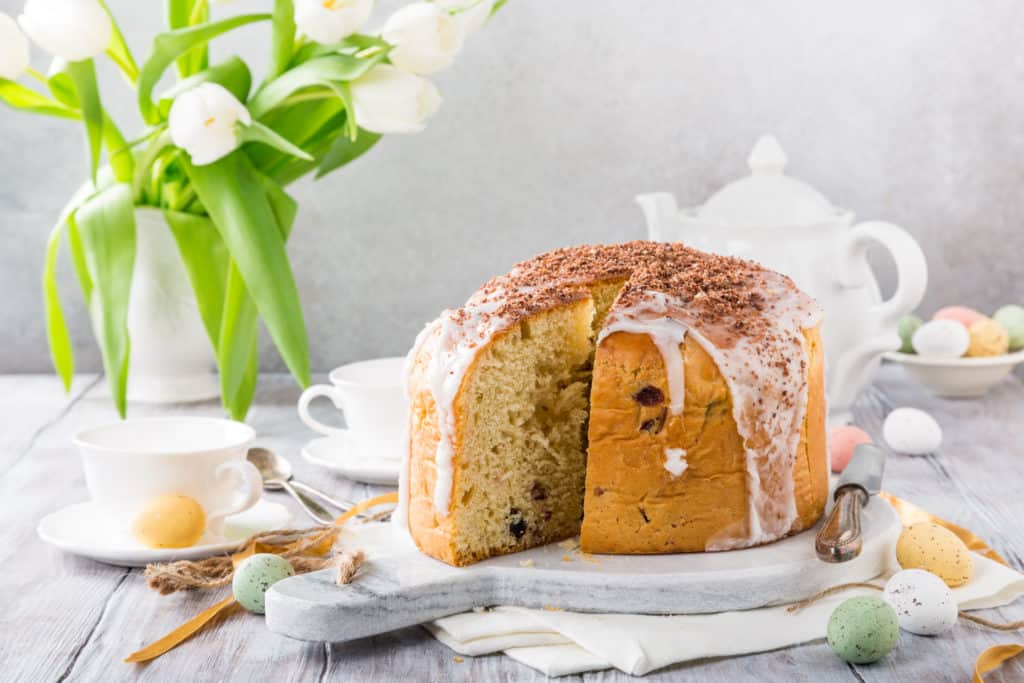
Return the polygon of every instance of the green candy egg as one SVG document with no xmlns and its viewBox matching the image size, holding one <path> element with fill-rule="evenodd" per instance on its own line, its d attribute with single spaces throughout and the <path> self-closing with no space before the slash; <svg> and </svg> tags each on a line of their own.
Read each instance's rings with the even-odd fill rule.
<svg viewBox="0 0 1024 683">
<path fill-rule="evenodd" d="M 898 617 L 894 609 L 881 598 L 869 596 L 848 599 L 839 605 L 832 614 L 828 622 L 827 639 L 829 645 L 838 657 L 850 663 L 863 664 L 872 663 L 886 656 L 896 645 L 899 633 Z"/>
<path fill-rule="evenodd" d="M 910 314 L 904 316 L 898 321 L 897 328 L 897 333 L 900 337 L 901 343 L 900 351 L 904 353 L 916 353 L 911 341 L 914 334 L 917 330 L 923 324 L 923 320 L 918 316 Z"/>
<path fill-rule="evenodd" d="M 993 315 L 992 318 L 1004 326 L 1009 334 L 1009 351 L 1016 351 L 1024 348 L 1024 307 L 1017 305 L 1006 305 L 997 310 Z"/>
<path fill-rule="evenodd" d="M 265 594 L 271 585 L 283 579 L 295 575 L 294 569 L 288 560 L 277 555 L 264 553 L 252 555 L 241 563 L 236 569 L 232 581 L 232 590 L 234 598 L 245 608 L 254 613 L 261 614 L 265 613 Z"/>
</svg>

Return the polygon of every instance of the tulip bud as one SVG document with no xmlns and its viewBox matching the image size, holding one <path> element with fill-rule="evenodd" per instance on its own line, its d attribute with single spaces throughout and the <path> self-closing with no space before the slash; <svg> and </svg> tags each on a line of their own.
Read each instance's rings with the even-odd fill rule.
<svg viewBox="0 0 1024 683">
<path fill-rule="evenodd" d="M 7 14 L 0 12 L 0 78 L 14 80 L 21 76 L 29 65 L 29 42 L 19 29 L 16 22 Z"/>
<path fill-rule="evenodd" d="M 299 31 L 318 43 L 325 44 L 335 43 L 356 32 L 363 26 L 369 17 L 373 6 L 373 0 L 294 0 L 294 16 L 296 25 Z"/>
<path fill-rule="evenodd" d="M 360 127 L 370 131 L 384 134 L 393 133 L 412 133 L 421 131 L 425 125 L 425 121 L 440 108 L 441 98 L 437 88 L 428 80 L 386 64 L 378 64 L 350 84 L 356 121 Z"/>
<path fill-rule="evenodd" d="M 168 119 L 168 130 L 174 144 L 188 152 L 194 165 L 209 164 L 231 153 L 239 144 L 236 124 L 250 125 L 252 121 L 248 110 L 233 94 L 219 84 L 206 82 L 180 94 L 173 100 Z"/>
<path fill-rule="evenodd" d="M 452 14 L 454 18 L 462 24 L 464 35 L 468 36 L 481 29 L 490 16 L 495 0 L 435 0 L 436 5 Z"/>
<path fill-rule="evenodd" d="M 462 48 L 464 33 L 463 26 L 457 19 L 434 3 L 420 2 L 405 6 L 389 17 L 381 31 L 381 37 L 395 47 L 388 53 L 391 63 L 400 69 L 419 74 L 431 74 L 448 67 Z"/>
<path fill-rule="evenodd" d="M 102 53 L 109 43 L 112 35 L 112 22 L 105 9 L 95 0 L 27 0 L 19 20 L 22 28 L 31 40 L 52 54 L 70 62 L 88 59 Z"/>
</svg>

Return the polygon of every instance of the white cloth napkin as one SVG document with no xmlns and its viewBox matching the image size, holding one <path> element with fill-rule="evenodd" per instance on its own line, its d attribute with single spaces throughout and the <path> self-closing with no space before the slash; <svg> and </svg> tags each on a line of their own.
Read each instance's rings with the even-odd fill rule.
<svg viewBox="0 0 1024 683">
<path fill-rule="evenodd" d="M 460 654 L 473 656 L 501 652 L 552 677 L 613 667 L 629 674 L 640 675 L 672 664 L 705 657 L 730 656 L 765 651 L 823 638 L 831 611 L 844 600 L 858 594 L 880 595 L 868 589 L 852 589 L 822 600 L 796 613 L 789 613 L 785 606 L 703 615 L 677 616 L 656 616 L 613 614 L 589 614 L 510 607 L 499 607 L 446 617 L 425 625 L 438 640 Z M 1024 575 L 975 553 L 975 573 L 968 585 L 952 590 L 961 609 L 979 609 L 1009 604 L 1024 592 Z M 886 577 L 898 569 L 892 566 Z M 884 584 L 882 576 L 875 582 Z"/>
</svg>

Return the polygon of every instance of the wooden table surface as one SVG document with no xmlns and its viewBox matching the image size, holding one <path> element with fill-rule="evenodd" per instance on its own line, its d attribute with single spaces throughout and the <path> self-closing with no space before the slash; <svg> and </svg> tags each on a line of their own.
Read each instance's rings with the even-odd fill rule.
<svg viewBox="0 0 1024 683">
<path fill-rule="evenodd" d="M 100 378 L 80 376 L 66 396 L 53 376 L 0 376 L 0 650 L 0 681 L 272 681 L 346 681 L 535 680 L 544 676 L 500 654 L 455 661 L 455 654 L 418 627 L 346 644 L 305 643 L 272 635 L 258 616 L 238 614 L 146 666 L 123 664 L 123 657 L 175 627 L 221 597 L 221 592 L 160 596 L 148 590 L 140 571 L 108 566 L 60 552 L 39 541 L 34 528 L 41 517 L 65 505 L 87 499 L 82 470 L 70 440 L 77 430 L 115 419 Z M 905 378 L 900 367 L 885 366 L 875 386 L 862 396 L 855 412 L 860 425 L 879 438 L 883 416 L 894 407 L 909 405 L 928 409 L 942 424 L 946 436 L 940 452 L 922 457 L 893 456 L 888 463 L 885 489 L 975 531 L 1018 569 L 1024 569 L 1024 535 L 1018 527 L 1024 520 L 1024 387 L 1018 379 L 1007 380 L 983 400 L 955 401 L 931 398 Z M 751 656 L 693 662 L 650 674 L 650 680 L 968 681 L 977 655 L 992 644 L 1024 641 L 1024 633 L 998 633 L 962 622 L 948 635 L 933 639 L 903 633 L 899 647 L 885 660 L 870 666 L 847 665 L 832 655 L 824 641 Z M 298 477 L 347 497 L 363 497 L 385 489 L 360 485 L 304 463 L 297 451 L 311 435 L 296 417 L 297 388 L 284 376 L 264 376 L 249 420 L 257 430 L 259 443 L 291 458 Z M 218 404 L 211 402 L 186 406 L 132 406 L 132 417 L 176 413 L 221 415 Z M 990 681 L 1024 681 L 1024 655 L 986 678 Z M 1024 620 L 1023 601 L 981 614 L 997 620 Z M 613 670 L 563 680 L 622 680 L 628 677 Z M 269 494 L 290 503 L 282 494 Z"/>
</svg>

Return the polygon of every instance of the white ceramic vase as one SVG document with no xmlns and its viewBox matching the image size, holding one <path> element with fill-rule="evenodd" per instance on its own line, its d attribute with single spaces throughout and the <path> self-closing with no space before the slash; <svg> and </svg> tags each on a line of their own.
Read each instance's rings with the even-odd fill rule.
<svg viewBox="0 0 1024 683">
<path fill-rule="evenodd" d="M 141 206 L 135 210 L 136 232 L 136 256 L 129 303 L 128 326 L 131 343 L 127 397 L 130 402 L 155 403 L 193 402 L 215 398 L 220 394 L 214 353 L 200 316 L 192 287 L 172 233 L 161 210 Z"/>
</svg>

